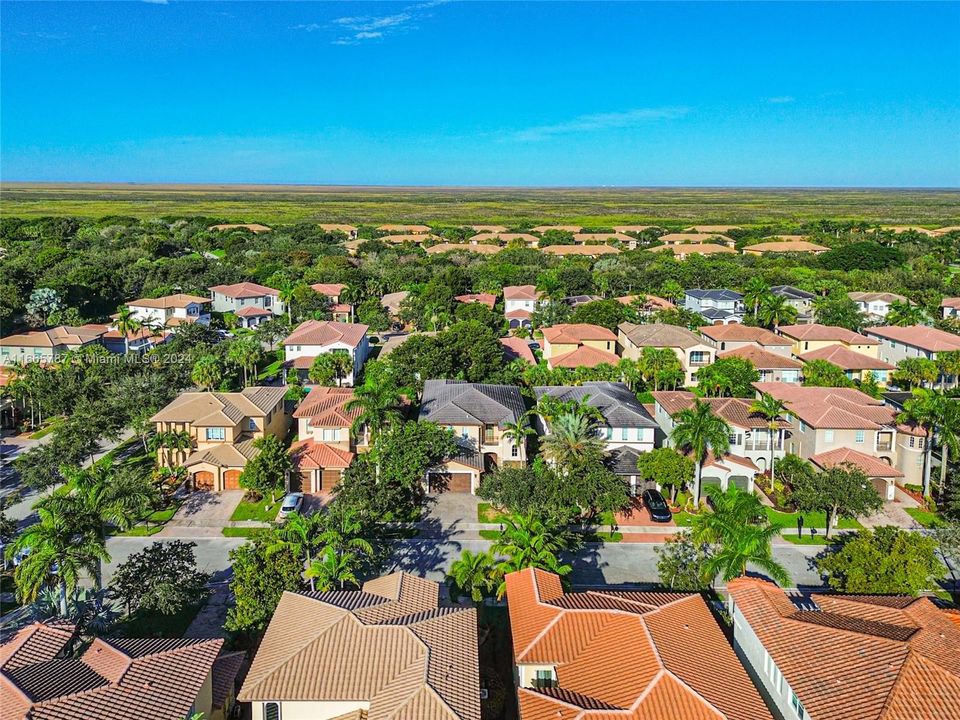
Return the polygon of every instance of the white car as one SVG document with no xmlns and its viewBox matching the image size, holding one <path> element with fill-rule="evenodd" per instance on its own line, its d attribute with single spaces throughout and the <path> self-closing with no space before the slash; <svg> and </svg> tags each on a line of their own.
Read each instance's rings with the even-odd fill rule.
<svg viewBox="0 0 960 720">
<path fill-rule="evenodd" d="M 284 498 L 279 513 L 279 519 L 286 519 L 290 514 L 300 511 L 302 507 L 304 496 L 302 492 L 289 493 Z"/>
</svg>

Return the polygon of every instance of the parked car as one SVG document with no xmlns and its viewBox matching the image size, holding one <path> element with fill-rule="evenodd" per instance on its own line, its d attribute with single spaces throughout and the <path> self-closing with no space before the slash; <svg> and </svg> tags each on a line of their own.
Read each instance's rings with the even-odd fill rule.
<svg viewBox="0 0 960 720">
<path fill-rule="evenodd" d="M 296 492 L 285 495 L 279 513 L 279 518 L 284 519 L 294 512 L 300 512 L 303 504 L 304 496 L 302 492 Z"/>
<path fill-rule="evenodd" d="M 647 489 L 642 494 L 642 502 L 653 522 L 670 522 L 672 519 L 672 514 L 667 503 L 662 495 L 659 491 L 652 489 Z"/>
</svg>

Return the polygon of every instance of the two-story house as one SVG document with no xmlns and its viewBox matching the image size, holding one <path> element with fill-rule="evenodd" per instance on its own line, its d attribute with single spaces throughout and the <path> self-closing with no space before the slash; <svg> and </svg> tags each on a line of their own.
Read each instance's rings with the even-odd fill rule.
<svg viewBox="0 0 960 720">
<path fill-rule="evenodd" d="M 814 294 L 789 285 L 777 285 L 771 287 L 770 290 L 774 295 L 784 298 L 787 304 L 797 310 L 797 324 L 807 324 L 813 321 L 814 317 L 813 302 L 817 296 Z"/>
<path fill-rule="evenodd" d="M 685 374 L 684 385 L 689 386 L 696 386 L 695 373 L 701 368 L 714 362 L 717 350 L 700 336 L 683 327 L 656 323 L 639 325 L 623 321 L 618 327 L 618 340 L 622 357 L 636 361 L 641 357 L 644 348 L 668 348 L 675 352 Z"/>
<path fill-rule="evenodd" d="M 760 392 L 769 394 L 785 403 L 790 430 L 785 443 L 787 452 L 814 461 L 824 453 L 841 448 L 848 448 L 877 459 L 900 471 L 904 482 L 918 484 L 922 481 L 922 465 L 918 467 L 914 459 L 898 452 L 896 412 L 884 403 L 852 388 L 806 387 L 783 383 L 762 382 L 753 385 Z M 861 467 L 870 476 L 882 498 L 892 500 L 895 496 L 896 473 L 882 476 L 868 472 L 871 468 Z"/>
<path fill-rule="evenodd" d="M 802 363 L 788 356 L 766 350 L 754 345 L 745 345 L 735 349 L 722 351 L 717 353 L 717 361 L 729 358 L 738 358 L 750 362 L 758 372 L 761 381 L 796 383 L 801 382 Z"/>
<path fill-rule="evenodd" d="M 785 441 L 789 424 L 784 417 L 774 431 L 769 428 L 767 419 L 750 411 L 752 400 L 740 398 L 700 398 L 710 405 L 714 413 L 726 421 L 730 428 L 728 453 L 718 457 L 712 453 L 704 465 L 702 483 L 706 485 L 713 483 L 725 490 L 730 482 L 745 490 L 753 492 L 755 474 L 769 471 L 772 456 L 774 464 L 785 456 Z M 676 424 L 674 418 L 679 412 L 693 406 L 698 397 L 687 391 L 658 391 L 653 393 L 654 401 L 654 418 L 663 433 L 665 445 L 672 445 L 671 436 Z"/>
<path fill-rule="evenodd" d="M 799 382 L 802 363 L 790 358 L 792 346 L 791 341 L 764 328 L 735 324 L 703 326 L 698 330 L 706 341 L 717 349 L 717 359 L 740 358 L 748 361 L 759 371 L 760 379 L 766 381 Z"/>
<path fill-rule="evenodd" d="M 286 368 L 295 370 L 299 375 L 306 377 L 316 357 L 325 353 L 338 352 L 346 353 L 349 358 L 347 370 L 340 379 L 339 384 L 354 385 L 369 354 L 368 326 L 363 324 L 313 320 L 307 320 L 299 325 L 283 342 Z"/>
<path fill-rule="evenodd" d="M 482 473 L 500 466 L 521 465 L 527 461 L 525 444 L 505 435 L 507 425 L 519 422 L 527 409 L 517 386 L 470 383 L 453 380 L 429 379 L 424 384 L 418 420 L 432 422 L 449 429 L 455 434 L 459 448 L 458 454 L 439 466 L 428 470 L 426 480 L 428 492 L 475 492 L 479 486 Z"/>
<path fill-rule="evenodd" d="M 808 352 L 818 350 L 836 345 L 840 345 L 873 358 L 878 358 L 879 341 L 874 338 L 868 337 L 842 327 L 824 325 L 817 323 L 812 323 L 803 325 L 781 326 L 776 329 L 778 333 L 792 342 L 792 354 L 796 357 Z"/>
<path fill-rule="evenodd" d="M 603 588 L 581 592 L 565 592 L 559 576 L 540 569 L 529 568 L 504 576 L 513 647 L 517 701 L 520 720 L 628 720 L 701 720 L 727 718 L 741 720 L 771 720 L 771 715 L 700 594 L 687 593 L 630 591 Z"/>
<path fill-rule="evenodd" d="M 956 717 L 960 678 L 957 650 L 960 645 L 960 623 L 926 597 L 828 594 L 796 595 L 758 578 L 742 577 L 728 582 L 728 609 L 733 623 L 733 648 L 776 716 L 785 720 L 883 720 L 895 718 L 938 719 Z"/>
<path fill-rule="evenodd" d="M 241 327 L 253 327 L 275 315 L 283 315 L 286 311 L 285 304 L 280 301 L 278 290 L 251 282 L 242 282 L 234 284 L 213 286 L 209 289 L 211 294 L 212 310 L 219 313 L 232 313 L 238 317 Z"/>
<path fill-rule="evenodd" d="M 620 358 L 616 354 L 618 336 L 606 328 L 589 324 L 579 324 L 562 324 L 543 329 L 543 357 L 551 368 L 558 367 L 594 367 L 600 364 L 616 365 Z"/>
<path fill-rule="evenodd" d="M 897 326 L 888 326 L 872 327 L 865 330 L 865 334 L 879 343 L 879 356 L 885 362 L 895 365 L 906 358 L 925 358 L 935 361 L 940 353 L 960 351 L 960 336 L 935 328 L 919 325 L 905 327 Z M 960 378 L 949 375 L 941 375 L 938 382 L 945 384 L 956 385 Z"/>
<path fill-rule="evenodd" d="M 880 359 L 838 344 L 819 348 L 799 355 L 798 359 L 806 363 L 816 360 L 823 360 L 840 367 L 849 379 L 862 382 L 871 376 L 880 386 L 884 386 L 888 383 L 889 373 L 895 370 L 894 366 Z"/>
<path fill-rule="evenodd" d="M 524 285 L 520 286 L 508 286 L 503 288 L 504 304 L 504 313 L 510 328 L 527 327 L 532 327 L 532 316 L 536 309 L 544 303 L 543 294 L 537 291 L 535 285 Z"/>
<path fill-rule="evenodd" d="M 537 399 L 551 397 L 562 402 L 584 403 L 598 411 L 603 420 L 598 429 L 601 437 L 605 442 L 614 472 L 623 478 L 633 496 L 646 489 L 642 484 L 637 466 L 637 460 L 640 454 L 655 449 L 657 425 L 631 390 L 623 383 L 590 381 L 578 386 L 551 386 L 534 388 Z M 536 415 L 537 431 L 542 435 L 550 433 L 549 423 L 544 417 Z"/>
<path fill-rule="evenodd" d="M 89 324 L 82 326 L 57 326 L 49 329 L 15 334 L 0 338 L 0 365 L 8 366 L 17 363 L 48 363 L 60 358 L 66 353 L 90 345 L 102 345 L 104 336 L 109 332 L 109 328 L 99 324 Z"/>
<path fill-rule="evenodd" d="M 481 674 L 478 661 L 477 612 L 474 608 L 441 606 L 438 583 L 399 571 L 364 582 L 360 590 L 335 590 L 324 592 L 283 592 L 237 697 L 250 705 L 251 720 L 481 720 Z"/>
<path fill-rule="evenodd" d="M 684 308 L 698 314 L 711 324 L 742 323 L 745 312 L 743 297 L 740 293 L 726 289 L 690 289 L 685 291 Z"/>
<path fill-rule="evenodd" d="M 175 327 L 181 324 L 197 322 L 208 325 L 210 318 L 206 308 L 212 301 L 208 298 L 180 293 L 156 298 L 143 298 L 127 302 L 126 305 L 132 314 L 134 319 L 143 324 L 166 328 Z"/>
<path fill-rule="evenodd" d="M 340 480 L 344 471 L 350 466 L 357 452 L 368 448 L 368 439 L 365 429 L 359 429 L 359 437 L 353 431 L 353 425 L 361 412 L 360 408 L 347 409 L 346 405 L 354 398 L 354 389 L 313 386 L 294 412 L 293 417 L 297 421 L 298 439 L 290 448 L 295 470 L 290 476 L 288 488 L 290 492 L 301 492 L 329 495 Z"/>
<path fill-rule="evenodd" d="M 314 291 L 327 298 L 330 304 L 329 308 L 332 316 L 332 320 L 336 322 L 350 322 L 352 318 L 353 307 L 350 303 L 341 302 L 341 295 L 348 285 L 335 283 L 317 283 L 310 286 Z"/>
<path fill-rule="evenodd" d="M 888 314 L 891 304 L 895 302 L 906 303 L 907 299 L 903 296 L 888 292 L 847 292 L 848 297 L 857 305 L 858 310 L 864 314 L 870 322 L 882 322 Z"/>
<path fill-rule="evenodd" d="M 253 445 L 255 440 L 270 435 L 283 439 L 287 434 L 288 422 L 284 406 L 285 387 L 249 387 L 240 392 L 227 393 L 205 392 L 188 392 L 182 394 L 151 418 L 157 433 L 185 433 L 190 439 L 189 447 L 168 442 L 157 452 L 157 464 L 162 467 L 186 466 L 196 489 L 219 491 L 240 488 L 239 477 L 247 462 L 260 451 Z"/>
</svg>

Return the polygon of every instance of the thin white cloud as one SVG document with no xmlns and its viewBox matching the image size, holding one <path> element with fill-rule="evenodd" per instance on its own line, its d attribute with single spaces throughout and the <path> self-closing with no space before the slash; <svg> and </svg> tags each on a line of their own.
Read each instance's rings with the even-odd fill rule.
<svg viewBox="0 0 960 720">
<path fill-rule="evenodd" d="M 789 104 L 795 102 L 795 96 L 785 95 L 783 96 L 776 96 L 768 98 L 766 102 L 773 104 Z"/>
<path fill-rule="evenodd" d="M 316 23 L 311 23 L 307 24 L 300 24 L 289 27 L 293 30 L 300 30 L 308 32 L 313 32 L 317 31 L 322 30 L 324 26 Z"/>
<path fill-rule="evenodd" d="M 400 11 L 385 15 L 366 15 L 344 16 L 333 19 L 329 24 L 305 23 L 292 26 L 289 29 L 310 32 L 315 32 L 331 28 L 336 32 L 336 36 L 330 42 L 335 45 L 355 45 L 370 41 L 382 40 L 389 35 L 417 29 L 417 21 L 427 16 L 430 9 L 445 4 L 448 0 L 431 0 L 427 2 L 419 3 L 403 7 Z"/>
<path fill-rule="evenodd" d="M 40 31 L 26 32 L 22 31 L 17 34 L 22 37 L 28 37 L 40 40 L 55 41 L 60 41 L 68 39 L 69 35 L 66 33 L 60 33 Z"/>
<path fill-rule="evenodd" d="M 142 2 L 149 4 L 161 5 L 165 5 L 169 4 L 168 0 L 142 0 Z"/>
<path fill-rule="evenodd" d="M 535 126 L 515 131 L 510 135 L 510 139 L 525 142 L 533 142 L 545 140 L 562 135 L 633 127 L 644 123 L 680 119 L 691 111 L 686 107 L 658 107 L 656 108 L 637 108 L 619 112 L 598 113 L 581 115 L 570 120 L 548 125 Z"/>
</svg>

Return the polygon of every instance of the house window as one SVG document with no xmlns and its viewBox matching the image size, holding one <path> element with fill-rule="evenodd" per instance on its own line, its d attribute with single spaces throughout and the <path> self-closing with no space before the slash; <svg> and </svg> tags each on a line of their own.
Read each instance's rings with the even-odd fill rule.
<svg viewBox="0 0 960 720">
<path fill-rule="evenodd" d="M 625 427 L 621 429 L 621 440 L 626 442 L 629 438 L 629 429 Z"/>
<path fill-rule="evenodd" d="M 266 308 L 270 308 L 272 305 L 272 297 L 270 296 L 264 296 L 263 301 L 263 307 Z"/>
<path fill-rule="evenodd" d="M 556 686 L 556 683 L 553 672 L 550 668 L 546 670 L 536 670 L 533 684 L 535 688 L 551 688 Z"/>
<path fill-rule="evenodd" d="M 264 720 L 281 720 L 280 707 L 278 703 L 264 703 L 263 714 Z"/>
<path fill-rule="evenodd" d="M 519 451 L 519 446 L 515 445 L 511 445 L 511 457 L 515 458 L 519 457 L 520 452 Z"/>
<path fill-rule="evenodd" d="M 252 418 L 248 419 L 248 430 L 251 431 L 256 431 L 257 429 L 256 421 Z"/>
<path fill-rule="evenodd" d="M 334 428 L 324 428 L 322 432 L 322 440 L 327 442 L 331 441 L 335 441 L 339 440 L 339 433 L 338 429 Z"/>
<path fill-rule="evenodd" d="M 834 430 L 825 430 L 824 435 L 824 439 L 826 443 L 834 443 Z"/>
<path fill-rule="evenodd" d="M 915 446 L 915 439 L 914 437 L 910 437 L 909 440 L 909 446 L 910 448 L 914 448 Z"/>
<path fill-rule="evenodd" d="M 768 678 L 778 694 L 781 692 L 782 673 L 769 653 L 765 651 L 764 656 L 764 672 Z"/>
<path fill-rule="evenodd" d="M 797 716 L 800 720 L 804 720 L 805 716 L 805 709 L 803 705 L 800 701 L 795 692 L 791 689 L 791 706 L 795 711 Z"/>
<path fill-rule="evenodd" d="M 855 436 L 855 443 L 860 444 L 864 443 L 865 439 L 865 430 L 857 430 Z"/>
<path fill-rule="evenodd" d="M 709 353 L 705 351 L 691 351 L 690 356 L 690 360 L 692 365 L 702 365 L 707 363 L 708 359 Z"/>
<path fill-rule="evenodd" d="M 205 436 L 207 440 L 225 440 L 225 428 L 219 427 L 212 427 L 210 428 L 206 428 Z"/>
<path fill-rule="evenodd" d="M 801 420 L 799 420 L 799 423 L 798 428 L 800 433 L 804 433 L 806 431 L 806 427 L 805 423 Z"/>
</svg>

